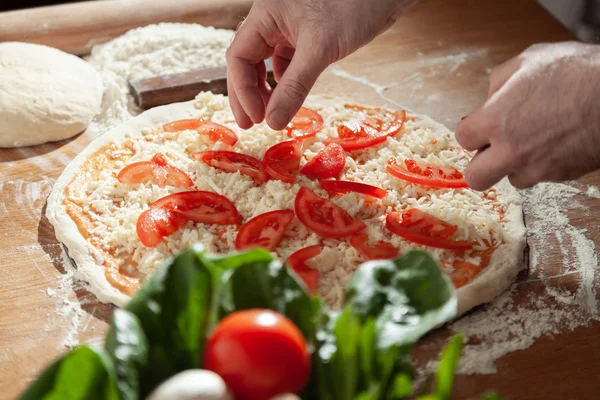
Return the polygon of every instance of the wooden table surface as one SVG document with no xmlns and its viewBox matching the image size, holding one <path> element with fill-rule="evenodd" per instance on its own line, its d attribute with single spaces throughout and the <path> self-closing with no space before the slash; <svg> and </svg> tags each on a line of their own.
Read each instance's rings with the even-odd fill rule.
<svg viewBox="0 0 600 400">
<path fill-rule="evenodd" d="M 380 104 L 401 104 L 413 110 L 430 115 L 453 129 L 460 117 L 469 113 L 485 99 L 490 69 L 536 42 L 571 40 L 572 36 L 533 0 L 510 0 L 502 2 L 490 0 L 425 0 L 413 8 L 391 29 L 368 46 L 328 70 L 317 83 L 315 92 L 342 95 L 363 103 Z M 85 133 L 71 140 L 28 148 L 0 151 L 0 398 L 13 398 L 53 359 L 66 351 L 65 345 L 76 343 L 101 343 L 113 307 L 97 302 L 94 296 L 65 278 L 60 247 L 55 238 L 53 229 L 44 216 L 47 196 L 66 163 L 91 140 Z M 600 323 L 593 323 L 588 326 L 540 338 L 528 349 L 511 353 L 497 361 L 498 373 L 490 375 L 462 375 L 457 378 L 455 398 L 462 399 L 493 388 L 509 399 L 578 399 L 597 398 L 600 381 L 596 376 L 600 366 Z M 574 227 L 588 229 L 585 235 L 600 245 L 600 231 L 596 228 L 600 207 L 600 200 L 580 196 L 577 200 L 585 207 L 569 207 L 566 211 Z M 546 254 L 545 280 L 558 275 L 563 288 L 575 287 L 581 277 L 577 272 L 564 276 L 563 259 L 557 246 L 548 245 L 540 250 Z M 544 296 L 539 273 L 526 271 L 520 275 L 513 296 L 517 303 L 530 294 Z M 450 331 L 446 327 L 427 336 L 414 354 L 421 361 L 434 358 Z M 580 185 L 600 185 L 600 174 L 592 174 L 580 181 Z M 540 246 L 535 237 L 530 237 L 529 246 Z"/>
</svg>

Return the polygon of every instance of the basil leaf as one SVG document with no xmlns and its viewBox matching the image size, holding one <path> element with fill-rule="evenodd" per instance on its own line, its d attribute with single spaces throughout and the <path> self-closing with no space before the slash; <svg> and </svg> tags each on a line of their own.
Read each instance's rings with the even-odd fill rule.
<svg viewBox="0 0 600 400">
<path fill-rule="evenodd" d="M 253 258 L 252 262 L 239 266 L 234 270 L 227 271 L 223 276 L 223 284 L 221 292 L 221 308 L 222 316 L 240 310 L 259 308 L 271 309 L 284 315 L 296 324 L 305 337 L 310 342 L 314 334 L 314 317 L 316 310 L 308 294 L 287 268 L 277 261 Z"/>
<path fill-rule="evenodd" d="M 393 394 L 392 398 L 396 399 L 405 398 L 409 397 L 412 393 L 412 384 L 413 380 L 411 376 L 403 373 L 400 373 L 394 378 L 392 390 Z"/>
<path fill-rule="evenodd" d="M 268 263 L 274 260 L 274 257 L 267 251 L 261 248 L 256 248 L 251 250 L 243 252 L 236 252 L 225 255 L 217 254 L 203 254 L 203 258 L 208 262 L 212 263 L 214 266 L 223 270 L 232 270 L 244 265 L 259 263 Z"/>
<path fill-rule="evenodd" d="M 133 298 L 126 309 L 136 315 L 148 339 L 148 362 L 141 374 L 141 391 L 144 396 L 167 378 L 182 370 L 200 367 L 209 322 L 213 296 L 213 267 L 202 260 L 202 250 L 198 247 L 193 247 L 172 259 L 152 276 Z"/>
<path fill-rule="evenodd" d="M 460 335 L 455 335 L 450 341 L 443 350 L 436 374 L 436 394 L 443 399 L 449 399 L 451 395 L 452 387 L 454 379 L 455 371 L 459 361 L 463 347 L 463 337 Z"/>
<path fill-rule="evenodd" d="M 113 314 L 111 326 L 106 339 L 105 348 L 111 357 L 113 362 L 117 380 L 117 384 L 122 400 L 136 400 L 140 398 L 140 389 L 139 385 L 140 373 L 147 361 L 148 357 L 148 345 L 146 336 L 141 327 L 138 318 L 133 314 L 123 309 L 116 309 Z"/>
<path fill-rule="evenodd" d="M 363 321 L 370 317 L 375 319 L 378 332 L 378 346 L 383 349 L 394 345 L 413 344 L 424 334 L 436 326 L 449 320 L 455 316 L 457 304 L 453 288 L 448 279 L 438 267 L 435 261 L 424 251 L 411 251 L 404 256 L 393 260 L 381 260 L 364 263 L 356 272 L 347 291 L 345 302 Z"/>
<path fill-rule="evenodd" d="M 51 365 L 29 388 L 22 396 L 20 400 L 77 400 L 81 399 L 92 400 L 119 400 L 119 395 L 116 384 L 114 371 L 111 364 L 109 356 L 102 351 L 85 346 L 76 348 Z"/>
</svg>

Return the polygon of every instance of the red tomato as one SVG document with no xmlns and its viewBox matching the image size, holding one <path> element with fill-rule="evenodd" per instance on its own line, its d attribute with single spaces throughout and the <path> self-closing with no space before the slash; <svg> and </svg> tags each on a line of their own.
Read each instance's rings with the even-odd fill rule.
<svg viewBox="0 0 600 400">
<path fill-rule="evenodd" d="M 472 242 L 452 240 L 451 238 L 457 230 L 457 227 L 418 209 L 410 209 L 402 213 L 396 212 L 389 213 L 386 217 L 386 227 L 392 232 L 402 237 L 407 240 L 420 244 L 437 248 L 452 250 L 468 250 L 472 248 Z"/>
<path fill-rule="evenodd" d="M 222 378 L 237 400 L 266 400 L 283 393 L 299 393 L 309 380 L 311 358 L 303 335 L 291 321 L 282 315 L 269 310 L 251 309 L 232 313 L 223 319 L 217 326 L 208 340 L 205 349 L 203 367 L 216 373 Z"/>
<path fill-rule="evenodd" d="M 274 145 L 267 150 L 263 158 L 263 165 L 264 169 L 272 178 L 280 180 L 287 183 L 294 183 L 297 175 L 300 169 L 300 161 L 303 149 L 303 145 L 301 141 L 291 140 Z"/>
<path fill-rule="evenodd" d="M 152 182 L 161 187 L 170 186 L 185 188 L 193 186 L 193 182 L 187 174 L 181 170 L 168 164 L 166 159 L 162 154 L 158 153 L 150 161 L 138 162 L 129 165 L 122 169 L 117 176 L 119 182 L 127 184 L 136 184 L 144 182 Z"/>
<path fill-rule="evenodd" d="M 308 177 L 312 179 L 318 179 L 338 177 L 344 168 L 346 159 L 345 153 L 342 147 L 334 143 L 330 143 L 303 167 L 300 172 Z"/>
<path fill-rule="evenodd" d="M 229 151 L 204 151 L 192 154 L 194 158 L 222 171 L 234 173 L 239 171 L 240 173 L 248 176 L 260 183 L 264 183 L 268 180 L 268 176 L 263 169 L 261 161 L 253 157 L 240 153 Z"/>
<path fill-rule="evenodd" d="M 148 247 L 153 247 L 157 245 L 161 242 L 163 237 L 168 236 L 174 233 L 183 226 L 186 222 L 185 218 L 172 211 L 159 208 L 152 207 L 143 212 L 139 217 L 136 226 L 136 231 L 142 243 Z"/>
<path fill-rule="evenodd" d="M 166 210 L 172 211 L 192 221 L 207 224 L 230 225 L 237 223 L 239 218 L 238 212 L 234 204 L 225 197 L 215 193 L 206 191 L 189 191 L 176 193 L 163 197 L 152 204 L 151 207 L 156 208 L 162 208 Z"/>
<path fill-rule="evenodd" d="M 288 225 L 292 222 L 294 215 L 293 210 L 277 210 L 261 214 L 251 219 L 240 227 L 235 243 L 236 249 L 241 250 L 254 247 L 262 247 L 270 251 L 274 251 L 281 241 Z"/>
<path fill-rule="evenodd" d="M 236 144 L 238 140 L 237 134 L 232 130 L 222 125 L 212 122 L 203 122 L 197 130 L 201 135 L 205 135 L 209 137 L 211 141 L 216 142 L 222 142 L 228 145 L 232 146 Z"/>
<path fill-rule="evenodd" d="M 426 162 L 407 159 L 405 161 L 406 169 L 400 166 L 395 159 L 391 158 L 388 162 L 387 171 L 396 177 L 414 183 L 436 187 L 445 188 L 464 188 L 468 187 L 463 174 L 454 168 L 450 167 L 433 165 Z"/>
<path fill-rule="evenodd" d="M 313 110 L 303 107 L 302 107 L 285 129 L 288 133 L 288 137 L 296 139 L 302 139 L 314 136 L 323 128 L 323 120 L 320 114 Z"/>
<path fill-rule="evenodd" d="M 387 140 L 387 137 L 393 136 L 400 132 L 406 119 L 406 111 L 396 111 L 392 121 L 385 129 L 381 124 L 381 120 L 372 117 L 368 117 L 364 120 L 360 122 L 352 121 L 346 124 L 338 126 L 338 138 L 330 141 L 339 144 L 345 151 L 350 151 L 362 149 L 379 144 Z"/>
<path fill-rule="evenodd" d="M 306 261 L 317 256 L 322 252 L 322 245 L 314 245 L 299 250 L 293 253 L 288 259 L 289 264 L 298 276 L 302 279 L 308 290 L 311 294 L 315 294 L 317 288 L 319 275 L 319 271 L 306 265 Z"/>
<path fill-rule="evenodd" d="M 390 243 L 384 241 L 380 241 L 373 246 L 368 246 L 368 235 L 361 233 L 352 236 L 349 242 L 358 251 L 361 256 L 367 260 L 384 259 L 391 259 L 396 258 L 399 254 L 399 250 Z"/>
<path fill-rule="evenodd" d="M 326 199 L 322 198 L 306 187 L 302 187 L 297 194 L 295 200 L 295 211 L 298 218 L 308 229 L 324 237 L 333 238 L 338 238 L 352 235 L 366 228 L 366 226 L 362 221 L 352 218 L 345 210 Z"/>
<path fill-rule="evenodd" d="M 366 184 L 356 182 L 333 180 L 319 180 L 321 187 L 330 193 L 336 193 L 341 194 L 350 192 L 354 192 L 363 194 L 375 197 L 381 199 L 385 197 L 387 193 L 387 191 L 378 187 Z"/>
<path fill-rule="evenodd" d="M 231 146 L 236 145 L 238 138 L 234 131 L 222 125 L 209 121 L 205 121 L 201 119 L 187 119 L 173 122 L 163 125 L 163 130 L 166 132 L 176 132 L 186 130 L 197 130 L 199 134 L 208 136 L 211 141 L 216 142 L 222 142 Z"/>
</svg>

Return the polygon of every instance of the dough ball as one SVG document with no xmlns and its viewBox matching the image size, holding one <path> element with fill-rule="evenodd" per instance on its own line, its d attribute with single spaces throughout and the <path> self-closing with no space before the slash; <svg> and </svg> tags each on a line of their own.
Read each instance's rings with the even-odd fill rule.
<svg viewBox="0 0 600 400">
<path fill-rule="evenodd" d="M 157 387 L 149 396 L 146 400 L 233 400 L 227 389 L 226 385 L 219 375 L 207 370 L 194 369 L 181 372 L 170 378 Z"/>
<path fill-rule="evenodd" d="M 96 70 L 80 58 L 50 47 L 26 43 L 6 42 L 0 44 L 0 147 L 15 147 L 35 145 L 69 138 L 83 131 L 100 110 L 103 89 L 101 77 Z"/>
</svg>

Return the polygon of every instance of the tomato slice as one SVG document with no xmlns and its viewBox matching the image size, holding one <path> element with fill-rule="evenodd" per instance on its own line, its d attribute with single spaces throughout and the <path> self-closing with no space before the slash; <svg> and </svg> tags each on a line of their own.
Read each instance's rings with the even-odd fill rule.
<svg viewBox="0 0 600 400">
<path fill-rule="evenodd" d="M 166 132 L 177 132 L 185 130 L 197 130 L 198 134 L 205 135 L 212 141 L 215 142 L 222 142 L 231 146 L 235 145 L 238 140 L 237 134 L 231 129 L 219 124 L 209 121 L 205 121 L 201 119 L 186 119 L 182 120 L 176 121 L 163 125 L 163 130 Z"/>
<path fill-rule="evenodd" d="M 384 142 L 388 137 L 393 136 L 400 132 L 406 120 L 406 112 L 404 110 L 395 112 L 393 120 L 386 127 L 382 127 L 381 120 L 369 117 L 362 121 L 352 121 L 338 127 L 338 138 L 329 140 L 333 143 L 338 143 L 345 151 L 352 151 L 367 148 Z"/>
<path fill-rule="evenodd" d="M 468 241 L 459 241 L 451 239 L 458 227 L 450 224 L 436 217 L 417 209 L 410 209 L 402 213 L 396 212 L 389 213 L 386 217 L 386 226 L 390 231 L 407 240 L 420 244 L 437 248 L 452 250 L 468 250 L 472 248 L 472 243 Z"/>
<path fill-rule="evenodd" d="M 346 159 L 344 149 L 339 145 L 335 143 L 330 143 L 303 167 L 300 172 L 308 177 L 312 179 L 318 179 L 338 177 L 344 168 Z"/>
<path fill-rule="evenodd" d="M 390 243 L 384 241 L 380 241 L 373 246 L 368 246 L 368 236 L 362 232 L 351 237 L 349 241 L 352 246 L 358 251 L 361 256 L 367 260 L 384 259 L 391 259 L 396 258 L 399 254 L 399 250 Z"/>
<path fill-rule="evenodd" d="M 148 247 L 154 247 L 158 245 L 164 237 L 171 235 L 181 228 L 187 222 L 185 218 L 172 211 L 160 208 L 150 207 L 150 208 L 141 213 L 136 224 L 136 231 L 142 243 Z"/>
<path fill-rule="evenodd" d="M 268 176 L 263 169 L 261 161 L 253 157 L 240 153 L 229 151 L 204 151 L 192 154 L 195 159 L 203 162 L 208 165 L 226 172 L 230 172 L 232 173 L 239 172 L 250 177 L 256 181 L 256 182 L 263 183 L 268 180 Z"/>
<path fill-rule="evenodd" d="M 295 213 L 291 210 L 277 210 L 261 214 L 251 219 L 240 227 L 235 243 L 236 249 L 241 250 L 256 247 L 262 247 L 270 251 L 274 251 L 283 238 L 286 229 L 292 221 Z"/>
<path fill-rule="evenodd" d="M 182 120 L 179 120 L 162 125 L 165 132 L 177 132 L 187 130 L 194 130 L 198 128 L 204 121 L 201 119 L 186 119 Z"/>
<path fill-rule="evenodd" d="M 314 136 L 323 128 L 323 119 L 321 115 L 312 109 L 302 107 L 285 129 L 288 133 L 288 137 L 295 139 L 303 139 Z"/>
<path fill-rule="evenodd" d="M 299 172 L 300 168 L 300 160 L 302 156 L 303 144 L 301 141 L 291 140 L 274 145 L 267 150 L 263 158 L 263 165 L 264 169 L 272 178 L 280 180 L 287 183 L 294 183 L 296 176 Z"/>
<path fill-rule="evenodd" d="M 117 176 L 119 182 L 127 184 L 134 184 L 152 182 L 161 187 L 172 186 L 182 188 L 193 187 L 193 182 L 189 176 L 183 171 L 173 166 L 169 165 L 164 155 L 157 153 L 150 161 L 138 162 L 129 165 L 122 169 Z"/>
<path fill-rule="evenodd" d="M 335 180 L 319 180 L 321 187 L 330 193 L 343 194 L 343 193 L 354 192 L 363 194 L 375 197 L 381 199 L 387 195 L 387 191 L 378 187 L 366 184 L 355 182 Z"/>
<path fill-rule="evenodd" d="M 324 237 L 333 238 L 338 238 L 352 235 L 366 228 L 366 226 L 362 221 L 355 219 L 343 209 L 326 199 L 322 198 L 306 187 L 302 187 L 296 196 L 295 201 L 295 212 L 300 221 L 310 230 Z"/>
<path fill-rule="evenodd" d="M 234 204 L 225 197 L 216 193 L 205 191 L 188 191 L 176 193 L 163 197 L 152 204 L 151 207 L 156 208 L 162 208 L 173 212 L 195 222 L 209 224 L 228 225 L 237 224 L 239 217 L 238 212 Z"/>
<path fill-rule="evenodd" d="M 319 275 L 319 271 L 306 265 L 306 261 L 315 257 L 321 253 L 322 249 L 322 245 L 314 245 L 299 250 L 295 252 L 288 258 L 288 262 L 297 275 L 301 278 L 311 294 L 316 294 Z"/>
<path fill-rule="evenodd" d="M 310 375 L 311 356 L 307 349 L 307 344 L 300 330 L 286 317 L 270 310 L 258 309 L 250 309 L 232 313 L 221 320 L 208 339 L 204 351 L 203 367 L 219 375 L 233 393 L 235 400 L 260 400 L 271 399 L 280 394 L 289 393 L 299 393 L 307 383 Z"/>
<path fill-rule="evenodd" d="M 462 173 L 454 168 L 445 166 L 440 166 L 421 161 L 409 159 L 404 160 L 406 168 L 402 168 L 393 157 L 388 161 L 387 168 L 388 172 L 398 178 L 414 183 L 430 186 L 444 188 L 468 188 L 467 183 Z"/>
</svg>

